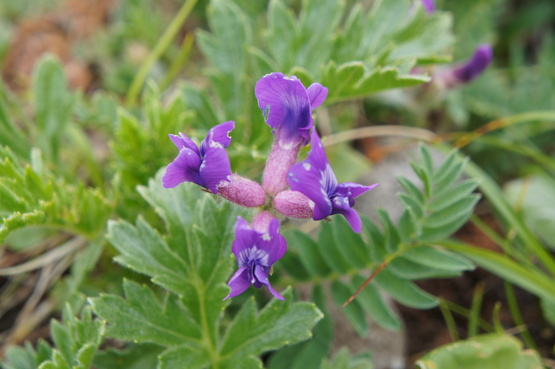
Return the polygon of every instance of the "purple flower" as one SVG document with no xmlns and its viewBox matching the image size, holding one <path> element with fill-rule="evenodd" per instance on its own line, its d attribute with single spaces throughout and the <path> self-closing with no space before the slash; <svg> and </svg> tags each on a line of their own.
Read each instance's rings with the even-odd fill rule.
<svg viewBox="0 0 555 369">
<path fill-rule="evenodd" d="M 229 159 L 225 149 L 229 146 L 231 139 L 228 134 L 234 127 L 234 121 L 228 121 L 214 127 L 209 131 L 207 136 L 201 143 L 199 147 L 187 136 L 182 133 L 178 136 L 169 134 L 169 137 L 178 149 L 180 150 L 178 155 L 174 161 L 168 165 L 162 179 L 162 183 L 165 188 L 172 188 L 184 182 L 193 182 L 209 190 L 213 193 L 218 193 L 218 186 L 229 179 L 227 178 L 231 173 Z"/>
<path fill-rule="evenodd" d="M 308 89 L 304 87 L 300 80 L 294 76 L 288 77 L 281 73 L 272 73 L 262 77 L 256 84 L 255 89 L 255 94 L 258 100 L 259 108 L 263 111 L 266 123 L 272 128 L 278 142 L 283 146 L 294 146 L 301 141 L 304 146 L 309 140 L 309 136 L 310 130 L 313 124 L 312 114 L 312 110 L 321 105 L 327 96 L 328 90 L 319 83 L 313 83 Z"/>
<path fill-rule="evenodd" d="M 313 125 L 312 110 L 321 105 L 327 96 L 328 90 L 319 83 L 312 84 L 307 90 L 296 76 L 287 77 L 281 73 L 272 73 L 260 78 L 255 87 L 255 93 L 258 100 L 258 104 L 264 114 L 266 123 L 272 128 L 275 138 L 263 175 L 262 184 L 265 191 L 272 196 L 287 188 L 287 173 L 289 169 L 296 161 L 300 147 L 308 143 L 310 130 Z"/>
<path fill-rule="evenodd" d="M 472 80 L 482 73 L 488 66 L 491 62 L 493 58 L 493 51 L 491 46 L 487 44 L 482 44 L 477 47 L 474 54 L 468 62 L 454 69 L 453 72 L 454 76 L 461 82 L 468 82 Z"/>
<path fill-rule="evenodd" d="M 355 203 L 355 198 L 377 186 L 377 184 L 369 186 L 365 186 L 355 183 L 344 183 L 338 184 L 336 177 L 329 163 L 320 139 L 314 129 L 311 138 L 312 146 L 309 152 L 307 159 L 291 167 L 289 171 L 289 184 L 292 190 L 300 192 L 314 202 L 314 207 L 313 220 L 320 220 L 334 214 L 343 214 L 351 226 L 354 232 L 360 233 L 361 229 L 361 221 L 357 212 L 352 208 Z"/>
<path fill-rule="evenodd" d="M 257 289 L 265 285 L 275 298 L 285 300 L 282 296 L 272 288 L 268 279 L 270 271 L 272 265 L 283 256 L 286 250 L 286 242 L 283 236 L 279 235 L 279 220 L 268 212 L 264 211 L 256 215 L 252 223 L 252 227 L 243 219 L 239 215 L 235 228 L 235 239 L 233 243 L 232 250 L 236 257 L 239 269 L 231 278 L 228 284 L 231 290 L 224 300 L 238 295 L 244 292 L 252 283 Z"/>
</svg>

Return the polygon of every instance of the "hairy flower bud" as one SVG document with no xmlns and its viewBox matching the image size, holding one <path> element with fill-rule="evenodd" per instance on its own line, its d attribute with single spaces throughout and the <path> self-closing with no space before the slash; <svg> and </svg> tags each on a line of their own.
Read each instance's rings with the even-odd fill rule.
<svg viewBox="0 0 555 369">
<path fill-rule="evenodd" d="M 262 187 L 257 183 L 251 180 L 235 174 L 228 175 L 227 181 L 224 181 L 217 187 L 219 195 L 229 201 L 242 206 L 249 207 L 258 207 L 263 205 L 265 201 L 265 193 Z"/>
<path fill-rule="evenodd" d="M 299 191 L 285 190 L 277 194 L 274 199 L 274 206 L 275 210 L 286 216 L 301 219 L 313 218 L 314 208 L 315 203 Z"/>
</svg>

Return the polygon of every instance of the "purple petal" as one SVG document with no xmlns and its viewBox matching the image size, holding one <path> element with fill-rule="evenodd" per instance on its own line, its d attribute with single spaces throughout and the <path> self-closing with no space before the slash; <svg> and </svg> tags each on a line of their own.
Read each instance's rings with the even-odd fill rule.
<svg viewBox="0 0 555 369">
<path fill-rule="evenodd" d="M 433 13 L 435 9 L 435 5 L 433 0 L 422 0 L 422 5 L 427 14 L 431 14 Z"/>
<path fill-rule="evenodd" d="M 171 188 L 175 187 L 181 183 L 188 181 L 188 182 L 192 182 L 204 187 L 204 183 L 199 173 L 199 167 L 201 164 L 201 160 L 197 153 L 187 148 L 182 148 L 175 160 L 166 167 L 166 170 L 161 180 L 164 188 Z"/>
<path fill-rule="evenodd" d="M 487 67 L 491 62 L 493 58 L 493 51 L 491 46 L 486 44 L 478 46 L 475 52 L 470 60 L 465 64 L 455 69 L 453 72 L 458 79 L 463 82 L 468 82 L 472 80 L 482 73 Z"/>
<path fill-rule="evenodd" d="M 208 146 L 212 146 L 216 145 L 217 146 L 221 145 L 223 148 L 227 148 L 231 142 L 231 138 L 228 134 L 234 129 L 235 121 L 228 121 L 217 125 L 210 129 L 205 140 L 202 143 L 207 142 Z"/>
<path fill-rule="evenodd" d="M 199 150 L 196 144 L 187 136 L 180 132 L 178 136 L 171 134 L 168 135 L 176 147 L 180 150 L 183 148 L 187 148 L 193 151 L 199 155 Z"/>
<path fill-rule="evenodd" d="M 259 234 L 251 228 L 246 220 L 245 220 L 238 215 L 237 220 L 235 227 L 235 239 L 232 246 L 232 251 L 236 257 L 237 261 L 240 266 L 243 266 L 249 261 L 245 259 L 245 253 L 242 252 L 251 248 L 255 245 L 256 240 Z"/>
<path fill-rule="evenodd" d="M 277 132 L 280 141 L 289 142 L 296 142 L 301 141 L 305 144 L 308 140 L 309 129 L 312 125 L 311 109 L 308 95 L 306 89 L 299 80 L 295 76 L 287 77 L 281 73 L 272 73 L 262 77 L 256 84 L 255 89 L 255 94 L 258 100 L 258 106 L 264 113 L 266 117 L 266 123 Z"/>
<path fill-rule="evenodd" d="M 352 206 L 350 203 L 349 198 L 345 197 L 335 197 L 332 201 L 333 206 L 333 210 L 332 214 L 340 214 L 344 216 L 347 220 L 354 232 L 359 233 L 361 230 L 362 226 L 360 217 L 356 211 L 350 207 Z"/>
<path fill-rule="evenodd" d="M 318 83 L 314 83 L 308 87 L 307 92 L 311 106 L 312 111 L 313 110 L 320 106 L 324 101 L 326 98 L 328 94 L 328 89 L 322 86 L 322 85 Z"/>
<path fill-rule="evenodd" d="M 287 250 L 287 246 L 285 238 L 279 233 L 279 227 L 280 223 L 278 219 L 276 218 L 271 221 L 268 232 L 260 235 L 257 243 L 268 255 L 268 265 L 263 265 L 268 267 L 274 264 L 277 260 L 281 259 Z"/>
<path fill-rule="evenodd" d="M 379 185 L 375 184 L 369 186 L 365 186 L 357 183 L 346 182 L 338 185 L 335 192 L 335 195 L 344 197 L 355 198 L 372 189 Z"/>
<path fill-rule="evenodd" d="M 300 162 L 292 167 L 289 172 L 288 182 L 292 190 L 300 192 L 315 203 L 313 220 L 321 220 L 331 214 L 332 206 L 329 197 L 334 193 L 337 186 L 337 180 L 329 164 L 322 144 L 316 132 L 314 130 L 311 137 L 312 145 L 306 160 Z"/>
<path fill-rule="evenodd" d="M 230 280 L 229 280 L 228 284 L 231 290 L 230 292 L 223 300 L 236 296 L 244 292 L 251 284 L 249 278 L 249 272 L 248 268 L 239 268 L 234 274 Z"/>
<path fill-rule="evenodd" d="M 215 147 L 209 146 L 206 151 L 199 171 L 201 177 L 205 184 L 205 187 L 215 194 L 219 192 L 217 186 L 228 180 L 228 176 L 231 174 L 230 163 L 226 150 L 221 147 Z"/>
<path fill-rule="evenodd" d="M 283 296 L 282 296 L 276 291 L 272 288 L 268 279 L 268 273 L 264 271 L 264 270 L 261 266 L 257 265 L 255 267 L 255 276 L 258 281 L 266 286 L 273 296 L 278 299 L 283 300 L 284 300 Z"/>
</svg>

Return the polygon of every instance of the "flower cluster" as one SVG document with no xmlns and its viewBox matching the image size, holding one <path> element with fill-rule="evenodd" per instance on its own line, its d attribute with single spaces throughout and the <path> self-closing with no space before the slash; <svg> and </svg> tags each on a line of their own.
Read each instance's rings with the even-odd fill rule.
<svg viewBox="0 0 555 369">
<path fill-rule="evenodd" d="M 239 295 L 252 285 L 259 288 L 265 285 L 275 298 L 284 299 L 271 285 L 268 278 L 273 264 L 283 256 L 287 248 L 285 239 L 279 233 L 280 217 L 321 220 L 335 214 L 341 214 L 346 218 L 353 230 L 358 233 L 361 229 L 361 219 L 353 208 L 356 198 L 377 185 L 365 186 L 354 183 L 343 183 L 339 184 L 326 156 L 322 143 L 314 127 L 312 111 L 325 101 L 329 90 L 316 82 L 307 88 L 294 76 L 289 77 L 279 73 L 272 73 L 262 77 L 255 86 L 255 94 L 266 124 L 272 129 L 274 140 L 262 177 L 262 184 L 232 173 L 226 149 L 231 143 L 230 133 L 235 126 L 232 120 L 213 127 L 199 146 L 183 133 L 168 136 L 180 152 L 174 161 L 168 165 L 162 179 L 164 188 L 172 188 L 184 182 L 192 182 L 210 192 L 236 204 L 262 210 L 254 216 L 250 226 L 244 218 L 238 217 L 232 249 L 238 263 L 238 270 L 229 281 L 230 293 L 225 299 Z M 297 163 L 299 150 L 310 143 L 311 147 L 306 159 Z"/>
</svg>

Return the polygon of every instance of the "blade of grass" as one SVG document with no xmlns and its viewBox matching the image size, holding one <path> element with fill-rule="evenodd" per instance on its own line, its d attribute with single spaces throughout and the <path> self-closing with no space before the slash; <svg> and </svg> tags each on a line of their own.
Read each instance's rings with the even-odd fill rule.
<svg viewBox="0 0 555 369">
<path fill-rule="evenodd" d="M 520 326 L 527 327 L 522 317 L 514 291 L 513 286 L 509 282 L 505 281 L 504 285 L 505 289 L 505 293 L 508 305 L 510 311 L 516 326 Z M 520 333 L 523 340 L 529 348 L 538 349 L 531 335 L 527 328 Z"/>
<path fill-rule="evenodd" d="M 457 327 L 448 305 L 442 297 L 439 301 L 439 307 L 445 322 L 452 341 L 454 342 L 459 341 L 460 337 L 459 336 Z"/>
<path fill-rule="evenodd" d="M 192 33 L 187 33 L 184 39 L 182 44 L 178 55 L 172 63 L 169 69 L 164 78 L 160 84 L 160 90 L 163 91 L 168 87 L 177 76 L 181 67 L 185 64 L 191 52 L 194 41 L 194 37 Z"/>
<path fill-rule="evenodd" d="M 150 70 L 155 63 L 161 56 L 168 47 L 176 35 L 196 4 L 198 0 L 186 0 L 183 4 L 179 11 L 172 20 L 163 34 L 155 46 L 150 52 L 144 61 L 136 75 L 129 89 L 125 102 L 125 106 L 128 107 L 132 106 L 135 102 L 140 92 L 146 78 Z"/>
<path fill-rule="evenodd" d="M 480 316 L 481 309 L 484 292 L 485 287 L 483 281 L 476 286 L 473 296 L 468 322 L 468 337 L 474 336 L 478 334 L 478 323 Z"/>
<path fill-rule="evenodd" d="M 555 285 L 554 280 L 546 275 L 534 272 L 528 270 L 528 267 L 524 267 L 518 262 L 505 255 L 464 243 L 455 241 L 443 241 L 435 243 L 468 258 L 474 262 L 479 266 L 523 288 L 539 297 L 544 298 L 555 303 Z"/>
<path fill-rule="evenodd" d="M 537 256 L 537 260 L 543 264 L 552 276 L 555 276 L 555 260 L 551 254 L 547 251 L 521 219 L 517 215 L 505 198 L 501 189 L 488 174 L 473 162 L 469 161 L 465 167 L 464 171 L 470 176 L 480 181 L 479 187 L 482 192 L 487 198 L 500 215 L 517 234 L 527 248 Z"/>
</svg>

